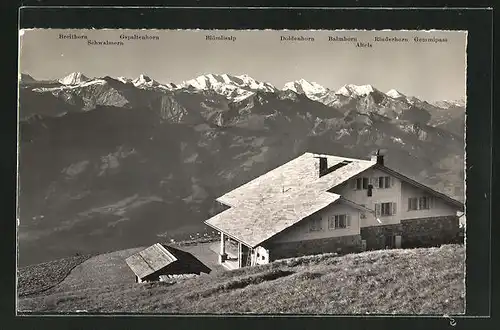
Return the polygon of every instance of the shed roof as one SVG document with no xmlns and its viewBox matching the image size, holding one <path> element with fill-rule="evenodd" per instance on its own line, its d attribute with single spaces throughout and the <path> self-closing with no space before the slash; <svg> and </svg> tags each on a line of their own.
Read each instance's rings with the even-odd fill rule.
<svg viewBox="0 0 500 330">
<path fill-rule="evenodd" d="M 160 243 L 157 243 L 129 257 L 125 260 L 128 265 L 131 269 L 138 277 L 142 279 L 147 276 L 152 274 L 161 269 L 171 264 L 178 259 Z"/>
</svg>

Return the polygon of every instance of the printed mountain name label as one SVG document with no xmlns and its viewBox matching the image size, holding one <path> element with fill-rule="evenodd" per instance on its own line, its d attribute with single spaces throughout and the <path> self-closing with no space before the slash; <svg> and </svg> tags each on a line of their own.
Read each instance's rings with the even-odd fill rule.
<svg viewBox="0 0 500 330">
<path fill-rule="evenodd" d="M 218 35 L 219 36 L 213 35 L 206 35 L 205 40 L 210 41 L 236 41 L 236 37 L 232 36 Z"/>
<path fill-rule="evenodd" d="M 59 39 L 87 39 L 87 36 L 85 35 L 79 35 L 74 33 L 70 34 L 66 34 L 60 33 L 58 36 Z"/>
<path fill-rule="evenodd" d="M 369 48 L 373 47 L 371 43 L 369 42 L 357 42 L 356 47 Z"/>
</svg>

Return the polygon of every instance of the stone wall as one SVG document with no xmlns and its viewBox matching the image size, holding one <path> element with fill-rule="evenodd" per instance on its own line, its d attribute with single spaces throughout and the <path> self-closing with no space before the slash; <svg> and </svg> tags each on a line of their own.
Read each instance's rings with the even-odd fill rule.
<svg viewBox="0 0 500 330">
<path fill-rule="evenodd" d="M 366 240 L 366 249 L 371 250 L 384 249 L 388 245 L 387 238 L 396 235 L 404 236 L 403 233 L 403 229 L 401 224 L 393 224 L 389 225 L 385 225 L 364 227 L 363 226 L 360 230 L 362 240 Z M 404 241 L 404 238 L 401 240 Z"/>
<path fill-rule="evenodd" d="M 459 226 L 459 218 L 456 216 L 443 216 L 439 217 L 421 218 L 414 219 L 402 220 L 401 223 L 403 231 L 402 247 L 405 248 L 421 247 L 438 246 L 442 244 L 463 243 L 463 231 Z"/>
<path fill-rule="evenodd" d="M 422 218 L 402 220 L 400 224 L 383 225 L 379 226 L 362 227 L 360 230 L 360 235 L 353 235 L 327 238 L 288 242 L 270 242 L 262 246 L 270 251 L 270 262 L 279 259 L 331 252 L 348 253 L 361 251 L 361 240 L 366 240 L 366 250 L 372 250 L 383 249 L 393 244 L 392 238 L 395 236 L 401 236 L 401 248 L 408 248 L 438 246 L 442 244 L 463 243 L 463 231 L 459 226 L 459 219 L 455 216 L 442 216 L 438 217 Z"/>
<path fill-rule="evenodd" d="M 316 254 L 336 252 L 343 253 L 359 252 L 361 249 L 361 235 L 348 235 L 350 236 L 345 236 L 326 238 L 292 242 L 268 243 L 264 247 L 270 251 L 270 261 L 286 258 L 302 256 Z"/>
<path fill-rule="evenodd" d="M 437 217 L 420 218 L 401 220 L 401 224 L 364 227 L 360 229 L 361 238 L 366 241 L 366 250 L 383 249 L 392 244 L 391 237 L 398 235 L 402 237 L 401 248 L 408 248 L 425 247 L 438 246 L 442 244 L 463 243 L 463 229 L 459 228 L 459 219 L 455 216 L 441 216 Z"/>
</svg>

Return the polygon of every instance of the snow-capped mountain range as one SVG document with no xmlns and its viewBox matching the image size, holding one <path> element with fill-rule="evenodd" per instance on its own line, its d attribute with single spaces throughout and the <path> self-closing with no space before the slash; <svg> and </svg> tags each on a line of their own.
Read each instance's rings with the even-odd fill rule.
<svg viewBox="0 0 500 330">
<path fill-rule="evenodd" d="M 219 94 L 223 95 L 236 102 L 240 101 L 254 94 L 255 91 L 272 92 L 276 92 L 278 89 L 271 84 L 266 82 L 260 82 L 247 75 L 242 75 L 234 76 L 226 74 L 219 75 L 217 74 L 206 74 L 184 82 L 178 88 L 193 88 L 197 90 L 212 90 Z"/>
<path fill-rule="evenodd" d="M 280 90 L 270 83 L 259 81 L 245 74 L 241 75 L 217 74 L 205 74 L 178 84 L 170 83 L 163 84 L 151 78 L 145 74 L 141 74 L 136 78 L 117 77 L 115 79 L 125 84 L 130 84 L 140 89 L 151 89 L 167 91 L 172 91 L 183 89 L 194 92 L 201 91 L 211 91 L 224 96 L 232 102 L 239 102 L 259 92 L 274 93 L 280 91 L 290 91 L 304 95 L 311 100 L 320 102 L 329 106 L 336 107 L 344 105 L 346 100 L 357 99 L 373 95 L 383 99 L 387 97 L 390 104 L 393 100 L 405 102 L 408 106 L 418 103 L 426 102 L 412 96 L 408 96 L 393 88 L 385 94 L 370 84 L 363 85 L 347 84 L 336 90 L 332 90 L 314 82 L 301 79 L 286 83 Z M 80 72 L 73 72 L 58 80 L 61 86 L 54 86 L 38 88 L 39 91 L 70 89 L 77 87 L 82 87 L 95 84 L 103 84 L 107 82 L 102 78 L 89 78 Z M 433 106 L 445 109 L 453 107 L 465 107 L 465 100 L 451 101 L 445 100 L 432 103 Z"/>
<path fill-rule="evenodd" d="M 466 103 L 467 102 L 463 99 L 459 99 L 461 100 L 445 100 L 439 101 L 432 103 L 435 107 L 436 106 L 440 108 L 447 109 L 454 107 L 465 107 Z"/>
</svg>

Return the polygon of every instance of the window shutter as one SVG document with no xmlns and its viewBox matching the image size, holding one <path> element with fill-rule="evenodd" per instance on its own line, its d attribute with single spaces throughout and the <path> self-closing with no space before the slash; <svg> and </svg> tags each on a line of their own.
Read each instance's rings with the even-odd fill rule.
<svg viewBox="0 0 500 330">
<path fill-rule="evenodd" d="M 373 184 L 372 182 L 373 188 L 378 188 L 379 186 L 378 177 L 373 177 Z"/>
<path fill-rule="evenodd" d="M 430 196 L 429 199 L 429 209 L 432 209 L 434 206 L 434 196 Z"/>
<path fill-rule="evenodd" d="M 380 203 L 376 203 L 375 206 L 375 212 L 376 216 L 380 216 L 381 210 L 381 205 Z"/>
<path fill-rule="evenodd" d="M 346 217 L 346 226 L 349 227 L 351 226 L 351 218 L 350 214 L 347 214 Z"/>
<path fill-rule="evenodd" d="M 390 179 L 390 187 L 393 187 L 394 185 L 394 177 L 391 176 Z"/>
<path fill-rule="evenodd" d="M 396 209 L 396 203 L 392 203 L 392 211 L 391 215 L 395 215 L 397 210 Z"/>
<path fill-rule="evenodd" d="M 411 207 L 412 198 L 408 198 L 408 210 L 409 212 L 412 208 Z"/>
<path fill-rule="evenodd" d="M 351 184 L 351 188 L 354 190 L 356 190 L 356 180 L 355 178 L 350 180 Z"/>
</svg>

